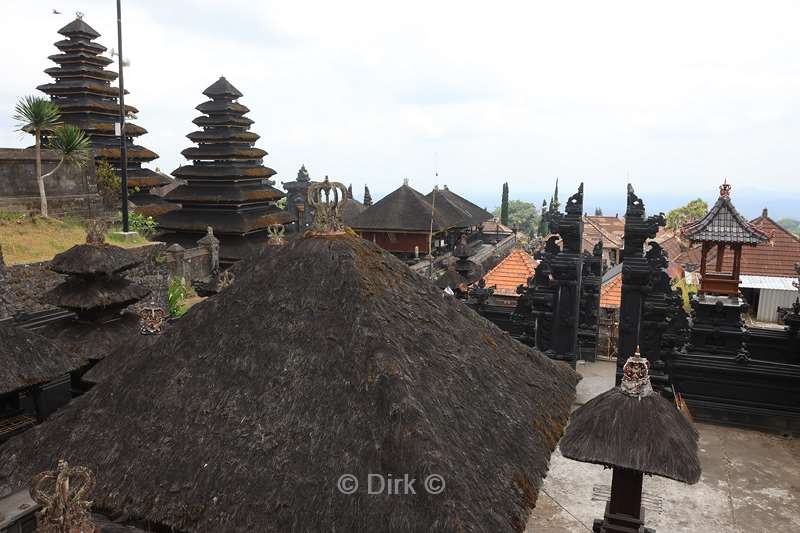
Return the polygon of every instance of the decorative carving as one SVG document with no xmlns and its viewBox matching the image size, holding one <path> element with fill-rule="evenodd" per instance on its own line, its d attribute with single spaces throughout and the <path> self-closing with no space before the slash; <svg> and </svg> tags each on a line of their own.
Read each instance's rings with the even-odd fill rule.
<svg viewBox="0 0 800 533">
<path fill-rule="evenodd" d="M 651 384 L 649 375 L 650 363 L 647 358 L 642 358 L 638 346 L 635 355 L 627 359 L 623 367 L 623 374 L 620 385 L 620 388 L 624 394 L 640 398 L 647 396 L 653 393 L 653 389 Z"/>
<path fill-rule="evenodd" d="M 281 224 L 274 224 L 269 226 L 267 231 L 268 235 L 268 239 L 267 246 L 282 246 L 286 244 L 286 239 L 284 238 L 285 232 L 285 227 Z"/>
<path fill-rule="evenodd" d="M 87 499 L 95 483 L 94 474 L 86 467 L 70 467 L 66 461 L 59 460 L 56 470 L 48 471 L 38 474 L 32 478 L 30 490 L 31 498 L 43 507 L 37 514 L 38 527 L 36 532 L 43 533 L 74 533 L 78 532 L 91 533 L 96 531 L 89 512 L 92 502 Z"/>
<path fill-rule="evenodd" d="M 89 219 L 86 223 L 87 225 L 86 232 L 86 244 L 97 245 L 101 245 L 105 243 L 105 237 L 107 229 L 107 225 L 103 220 L 97 219 Z"/>
<path fill-rule="evenodd" d="M 313 183 L 308 190 L 308 203 L 314 209 L 315 217 L 311 232 L 318 235 L 330 235 L 343 234 L 345 229 L 341 215 L 342 208 L 347 196 L 347 188 L 340 182 L 330 182 L 327 175 L 322 183 Z"/>
<path fill-rule="evenodd" d="M 140 333 L 143 335 L 155 335 L 163 333 L 163 326 L 167 316 L 166 310 L 161 307 L 155 306 L 146 306 L 141 308 L 139 312 L 140 320 Z"/>
</svg>

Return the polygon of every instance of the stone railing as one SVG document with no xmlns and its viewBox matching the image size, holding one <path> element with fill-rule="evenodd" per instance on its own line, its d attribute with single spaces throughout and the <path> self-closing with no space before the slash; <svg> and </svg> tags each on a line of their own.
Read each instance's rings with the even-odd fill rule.
<svg viewBox="0 0 800 533">
<path fill-rule="evenodd" d="M 177 243 L 168 247 L 162 254 L 162 260 L 172 277 L 181 277 L 189 283 L 194 280 L 208 279 L 212 274 L 219 271 L 219 241 L 213 234 L 213 230 L 209 226 L 207 235 L 197 242 L 198 246 L 193 248 L 184 248 Z"/>
</svg>

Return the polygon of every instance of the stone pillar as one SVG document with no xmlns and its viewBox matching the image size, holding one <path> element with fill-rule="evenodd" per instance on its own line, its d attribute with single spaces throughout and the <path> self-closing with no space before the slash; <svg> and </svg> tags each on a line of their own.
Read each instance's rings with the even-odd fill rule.
<svg viewBox="0 0 800 533">
<path fill-rule="evenodd" d="M 660 227 L 664 226 L 666 222 L 663 213 L 645 219 L 645 208 L 641 199 L 635 195 L 632 185 L 628 184 L 627 208 L 625 217 L 624 246 L 621 252 L 622 266 L 622 287 L 616 379 L 616 384 L 620 384 L 623 365 L 628 358 L 633 356 L 640 341 L 642 314 L 645 293 L 650 290 L 650 265 L 644 254 L 644 242 L 655 237 Z M 651 358 L 653 354 L 643 350 L 641 355 Z M 655 361 L 651 361 L 652 368 Z"/>
<path fill-rule="evenodd" d="M 220 242 L 214 235 L 212 226 L 207 226 L 207 234 L 196 243 L 200 246 L 205 247 L 209 252 L 210 263 L 209 267 L 211 276 L 219 272 L 220 265 L 219 262 L 219 254 Z"/>
<path fill-rule="evenodd" d="M 190 274 L 188 270 L 188 266 L 185 259 L 185 248 L 176 243 L 166 249 L 164 253 L 166 257 L 166 261 L 170 266 L 171 275 L 175 277 L 180 277 L 190 282 Z"/>
</svg>

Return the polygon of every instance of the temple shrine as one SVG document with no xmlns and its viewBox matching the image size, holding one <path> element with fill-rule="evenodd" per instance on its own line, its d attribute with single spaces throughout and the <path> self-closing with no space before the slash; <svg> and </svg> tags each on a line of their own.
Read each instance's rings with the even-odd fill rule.
<svg viewBox="0 0 800 533">
<path fill-rule="evenodd" d="M 250 110 L 237 100 L 243 95 L 223 76 L 202 92 L 210 99 L 196 107 L 203 115 L 193 120 L 201 129 L 186 136 L 198 146 L 185 149 L 182 153 L 191 163 L 180 167 L 173 172 L 174 176 L 188 182 L 167 194 L 166 200 L 181 204 L 180 209 L 165 214 L 158 218 L 158 224 L 163 233 L 160 239 L 189 248 L 212 227 L 214 235 L 220 240 L 220 259 L 227 264 L 238 260 L 261 248 L 267 240 L 267 229 L 274 224 L 289 224 L 292 220 L 292 214 L 279 208 L 275 203 L 285 195 L 274 187 L 271 178 L 276 172 L 262 163 L 267 152 L 254 146 L 260 136 L 248 130 L 253 122 L 244 115 Z"/>
<path fill-rule="evenodd" d="M 114 61 L 102 54 L 108 49 L 94 41 L 101 35 L 79 17 L 57 31 L 66 38 L 55 43 L 60 53 L 48 57 L 58 65 L 44 71 L 54 79 L 51 83 L 41 85 L 36 88 L 47 94 L 60 108 L 63 121 L 81 128 L 91 138 L 96 160 L 107 160 L 118 174 L 121 168 L 120 137 L 114 132 L 119 123 L 119 88 L 111 85 L 119 73 L 106 69 Z M 136 143 L 136 138 L 148 132 L 143 127 L 126 121 L 127 166 L 130 201 L 146 209 L 162 202 L 158 196 L 148 194 L 151 188 L 170 183 L 170 179 L 154 171 L 141 166 L 159 157 L 156 153 Z M 126 104 L 126 115 L 131 116 L 139 111 L 134 107 Z"/>
</svg>

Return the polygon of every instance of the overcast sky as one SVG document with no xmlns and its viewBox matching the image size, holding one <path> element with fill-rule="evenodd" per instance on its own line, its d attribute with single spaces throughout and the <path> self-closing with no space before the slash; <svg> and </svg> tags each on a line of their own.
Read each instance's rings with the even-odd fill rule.
<svg viewBox="0 0 800 533">
<path fill-rule="evenodd" d="M 734 183 L 734 199 L 751 211 L 768 204 L 775 216 L 800 216 L 800 40 L 800 1 L 677 1 L 667 2 L 617 1 L 509 2 L 381 1 L 123 0 L 128 103 L 140 109 L 137 123 L 150 131 L 139 143 L 161 154 L 155 164 L 168 173 L 180 165 L 204 89 L 224 74 L 244 95 L 261 147 L 270 153 L 264 163 L 278 170 L 277 182 L 293 180 L 302 162 L 315 178 L 327 175 L 353 185 L 359 198 L 365 182 L 377 198 L 399 186 L 405 177 L 421 192 L 443 184 L 492 209 L 499 201 L 501 182 L 509 181 L 512 197 L 540 203 L 558 175 L 563 197 L 582 180 L 586 182 L 586 209 L 624 210 L 625 182 L 632 181 L 649 206 L 667 210 L 668 204 L 701 196 L 712 201 L 724 176 Z M 114 0 L 3 0 L 1 31 L 3 82 L 0 87 L 0 146 L 28 146 L 31 141 L 13 131 L 12 112 L 16 101 L 50 79 L 42 71 L 50 66 L 58 29 L 83 12 L 84 20 L 103 35 L 98 41 L 110 49 L 116 42 Z"/>
</svg>

